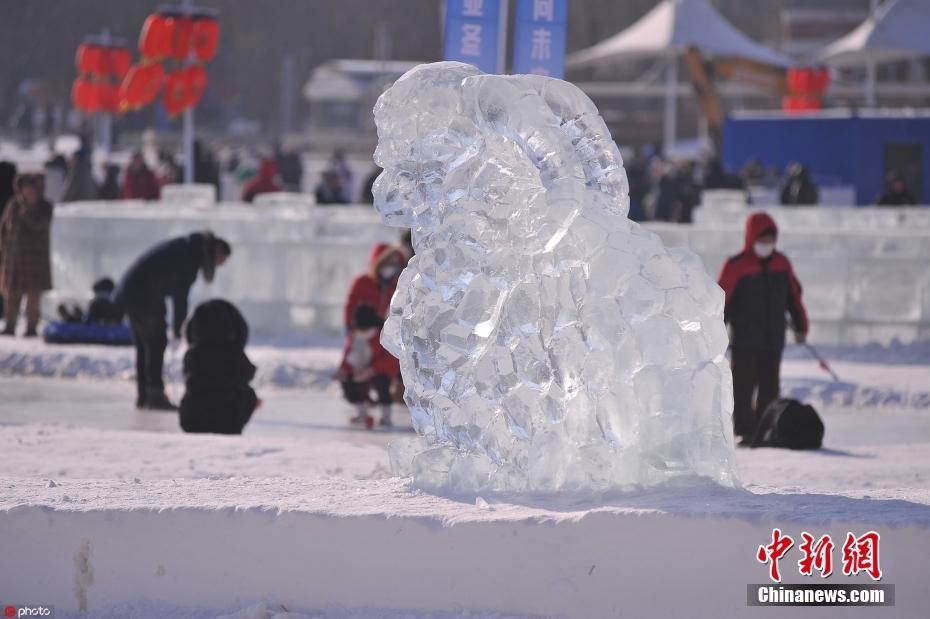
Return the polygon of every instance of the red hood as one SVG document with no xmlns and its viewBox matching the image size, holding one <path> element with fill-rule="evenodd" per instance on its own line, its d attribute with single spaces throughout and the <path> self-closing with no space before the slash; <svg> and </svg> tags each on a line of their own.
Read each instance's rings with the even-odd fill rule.
<svg viewBox="0 0 930 619">
<path fill-rule="evenodd" d="M 750 251 L 756 240 L 766 232 L 771 232 L 777 239 L 778 229 L 776 223 L 766 212 L 756 212 L 749 217 L 746 222 L 745 228 L 744 251 Z"/>
<path fill-rule="evenodd" d="M 278 167 L 276 162 L 270 159 L 266 159 L 261 162 L 257 177 L 263 180 L 272 180 L 278 173 Z"/>
<path fill-rule="evenodd" d="M 378 264 L 383 258 L 385 253 L 391 246 L 386 243 L 377 243 L 372 249 L 369 256 L 369 266 L 373 273 L 374 272 Z"/>
</svg>

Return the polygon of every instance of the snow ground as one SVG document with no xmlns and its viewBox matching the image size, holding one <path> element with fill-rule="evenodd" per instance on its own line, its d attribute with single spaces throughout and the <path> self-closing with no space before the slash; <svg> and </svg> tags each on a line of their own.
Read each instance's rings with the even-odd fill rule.
<svg viewBox="0 0 930 619">
<path fill-rule="evenodd" d="M 273 531 L 245 522 L 253 514 L 301 515 L 417 522 L 436 522 L 441 528 L 510 524 L 513 535 L 533 536 L 532 522 L 560 526 L 551 543 L 578 543 L 571 527 L 602 536 L 629 535 L 630 522 L 603 530 L 595 528 L 597 514 L 619 519 L 633 515 L 682 518 L 720 534 L 750 524 L 745 546 L 763 542 L 760 531 L 773 523 L 833 532 L 839 521 L 877 527 L 888 542 L 889 581 L 907 591 L 907 569 L 927 570 L 926 553 L 902 559 L 908 548 L 918 548 L 930 525 L 930 359 L 921 348 L 825 351 L 842 381 L 834 383 L 798 350 L 789 350 L 782 370 L 786 392 L 805 395 L 821 411 L 827 430 L 824 449 L 814 453 L 770 449 L 738 450 L 737 461 L 744 489 L 732 490 L 703 486 L 650 490 L 621 496 L 544 498 L 522 497 L 437 497 L 409 488 L 404 481 L 390 478 L 386 444 L 405 434 L 359 430 L 345 424 L 349 412 L 328 377 L 339 355 L 336 348 L 255 347 L 249 353 L 262 370 L 257 384 L 264 403 L 242 437 L 198 436 L 180 434 L 175 415 L 132 410 L 131 350 L 94 347 L 61 348 L 17 340 L 0 340 L 0 437 L 5 447 L 0 472 L 0 512 L 12 517 L 0 536 L 12 542 L 9 532 L 47 531 L 62 536 L 70 521 L 51 520 L 51 514 L 108 514 L 102 524 L 85 521 L 77 534 L 90 536 L 95 526 L 123 528 L 128 514 L 162 513 L 172 530 L 200 530 L 190 520 L 203 510 L 243 514 L 227 524 L 273 540 Z M 97 619 L 116 617 L 204 619 L 242 608 L 235 619 L 330 617 L 510 617 L 492 611 L 512 606 L 474 603 L 438 612 L 395 610 L 412 606 L 387 594 L 345 608 L 305 603 L 300 613 L 283 614 L 246 596 L 239 604 L 196 608 L 197 597 L 182 598 L 177 607 L 164 601 L 115 599 L 112 604 L 94 604 L 92 612 L 61 615 Z M 105 599 L 107 544 L 94 537 L 98 556 L 98 599 Z M 407 524 L 411 544 L 447 543 L 432 537 Z M 729 577 L 739 583 L 762 581 L 752 563 L 738 568 L 753 575 Z M 481 535 L 500 539 L 501 529 L 488 529 Z M 160 531 L 141 521 L 136 525 L 157 536 Z M 350 533 L 337 529 L 328 533 L 342 541 Z M 466 546 L 480 546 L 482 537 L 468 540 Z M 715 530 L 713 522 L 733 522 Z M 491 608 L 483 614 L 465 608 Z"/>
</svg>

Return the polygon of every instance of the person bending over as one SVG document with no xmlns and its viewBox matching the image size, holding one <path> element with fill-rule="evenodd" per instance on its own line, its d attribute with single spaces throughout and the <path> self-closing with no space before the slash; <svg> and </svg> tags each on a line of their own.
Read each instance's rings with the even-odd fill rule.
<svg viewBox="0 0 930 619">
<path fill-rule="evenodd" d="M 182 326 L 187 316 L 189 291 L 200 272 L 207 283 L 213 280 L 215 269 L 226 261 L 231 254 L 231 248 L 227 242 L 209 232 L 199 232 L 165 241 L 151 248 L 133 263 L 123 276 L 117 288 L 114 299 L 117 305 L 128 317 L 136 350 L 137 408 L 145 410 L 177 410 L 165 393 L 163 374 L 164 353 L 167 345 L 166 297 L 172 299 L 173 315 L 173 346 L 179 342 Z"/>
</svg>

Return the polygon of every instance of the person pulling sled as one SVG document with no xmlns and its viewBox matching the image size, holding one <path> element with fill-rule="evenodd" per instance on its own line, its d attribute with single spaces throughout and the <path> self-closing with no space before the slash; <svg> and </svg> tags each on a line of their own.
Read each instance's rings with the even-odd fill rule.
<svg viewBox="0 0 930 619">
<path fill-rule="evenodd" d="M 789 315 L 797 343 L 805 343 L 810 323 L 802 300 L 802 288 L 787 257 L 775 249 L 779 229 L 773 219 L 765 212 L 757 212 L 749 217 L 746 223 L 743 251 L 726 260 L 718 281 L 725 294 L 724 318 L 730 329 L 730 346 L 734 396 L 734 432 L 741 446 L 752 443 L 760 418 L 770 403 L 778 398 L 780 389 L 780 366 Z"/>
</svg>

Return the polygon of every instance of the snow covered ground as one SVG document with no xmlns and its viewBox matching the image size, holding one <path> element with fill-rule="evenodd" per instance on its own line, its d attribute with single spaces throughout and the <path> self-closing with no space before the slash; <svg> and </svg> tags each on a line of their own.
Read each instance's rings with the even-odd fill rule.
<svg viewBox="0 0 930 619">
<path fill-rule="evenodd" d="M 765 568 L 753 558 L 776 524 L 799 539 L 801 529 L 841 538 L 846 532 L 876 528 L 882 536 L 885 582 L 897 585 L 897 607 L 880 609 L 883 616 L 921 616 L 930 602 L 925 585 L 930 549 L 930 355 L 926 346 L 824 350 L 842 381 L 834 382 L 798 349 L 788 350 L 783 370 L 785 390 L 814 402 L 827 424 L 825 448 L 819 451 L 738 450 L 737 459 L 743 489 L 727 490 L 702 484 L 599 497 L 440 497 L 423 493 L 390 476 L 386 443 L 405 438 L 404 432 L 369 432 L 347 426 L 348 411 L 328 377 L 339 357 L 337 348 L 258 346 L 249 351 L 260 370 L 257 386 L 264 403 L 242 437 L 196 436 L 180 434 L 174 414 L 134 412 L 130 349 L 51 347 L 36 341 L 0 339 L 0 436 L 5 451 L 0 471 L 0 546 L 4 555 L 19 558 L 0 567 L 4 601 L 17 594 L 23 603 L 53 603 L 65 617 L 209 618 L 336 617 L 679 616 L 784 616 L 787 610 L 754 611 L 745 606 L 745 584 L 765 581 Z M 877 608 L 815 609 L 818 616 L 875 616 Z M 864 582 L 840 575 L 829 582 Z M 787 582 L 804 582 L 794 569 Z"/>
</svg>

